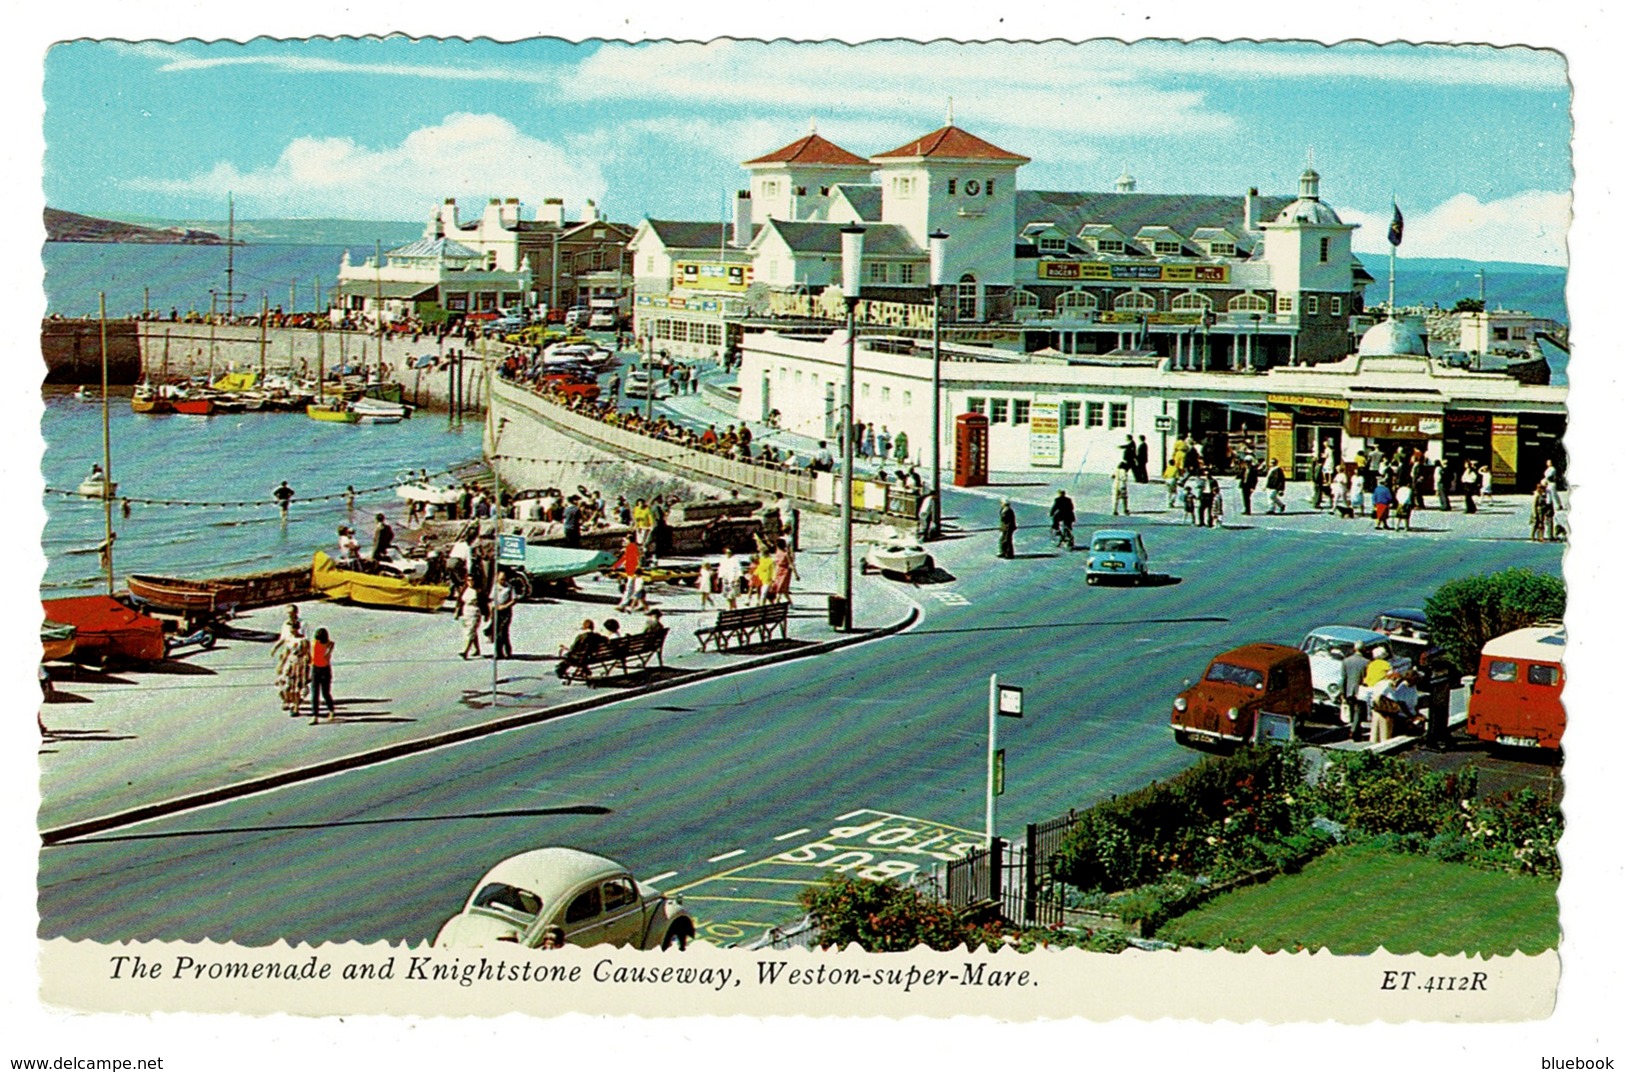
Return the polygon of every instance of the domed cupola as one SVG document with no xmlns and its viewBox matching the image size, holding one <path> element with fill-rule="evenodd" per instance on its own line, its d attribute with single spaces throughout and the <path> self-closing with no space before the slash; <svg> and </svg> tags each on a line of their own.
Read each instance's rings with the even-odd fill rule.
<svg viewBox="0 0 1625 1072">
<path fill-rule="evenodd" d="M 1276 223 L 1304 223 L 1312 225 L 1341 225 L 1342 221 L 1331 207 L 1320 200 L 1319 188 L 1320 174 L 1310 165 L 1300 176 L 1298 198 L 1281 211 L 1276 218 Z"/>
<path fill-rule="evenodd" d="M 1426 356 L 1428 352 L 1426 335 L 1419 319 L 1411 316 L 1381 320 L 1362 335 L 1358 348 L 1358 354 L 1363 357 L 1374 356 Z"/>
</svg>

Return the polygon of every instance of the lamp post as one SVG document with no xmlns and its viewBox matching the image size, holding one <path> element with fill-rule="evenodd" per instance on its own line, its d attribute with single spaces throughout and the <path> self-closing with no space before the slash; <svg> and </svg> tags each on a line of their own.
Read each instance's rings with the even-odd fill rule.
<svg viewBox="0 0 1625 1072">
<path fill-rule="evenodd" d="M 861 288 L 861 271 L 865 227 L 852 225 L 841 229 L 842 261 L 842 292 L 845 299 L 847 318 L 847 344 L 845 378 L 845 397 L 842 409 L 842 532 L 841 556 L 843 605 L 840 610 L 838 628 L 848 633 L 852 630 L 853 472 L 854 447 L 853 436 L 855 377 L 855 311 Z"/>
<path fill-rule="evenodd" d="M 1253 329 L 1252 344 L 1249 349 L 1248 372 L 1258 372 L 1258 356 L 1259 332 L 1262 315 L 1256 312 L 1251 314 Z"/>
<path fill-rule="evenodd" d="M 940 229 L 928 234 L 930 261 L 930 287 L 932 299 L 932 396 L 931 413 L 932 435 L 932 508 L 926 536 L 930 540 L 940 539 L 942 510 L 941 495 L 941 333 L 940 320 L 942 312 L 941 292 L 945 270 L 945 245 L 949 235 Z"/>
</svg>

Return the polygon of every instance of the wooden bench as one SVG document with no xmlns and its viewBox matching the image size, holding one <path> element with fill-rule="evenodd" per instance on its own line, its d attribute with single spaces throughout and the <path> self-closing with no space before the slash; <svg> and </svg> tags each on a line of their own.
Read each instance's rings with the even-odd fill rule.
<svg viewBox="0 0 1625 1072">
<path fill-rule="evenodd" d="M 663 668 L 663 646 L 670 630 L 662 628 L 654 631 L 635 633 L 607 640 L 591 652 L 584 655 L 566 655 L 561 661 L 558 676 L 567 684 L 573 681 L 593 682 L 614 673 L 627 675 L 636 670 L 647 669 L 652 660 Z"/>
<path fill-rule="evenodd" d="M 741 645 L 769 640 L 774 630 L 778 630 L 781 639 L 788 639 L 787 625 L 789 605 L 786 601 L 768 604 L 720 610 L 714 626 L 694 630 L 700 642 L 700 650 L 705 651 L 708 644 L 715 641 L 717 651 L 726 650 L 730 644 Z"/>
</svg>

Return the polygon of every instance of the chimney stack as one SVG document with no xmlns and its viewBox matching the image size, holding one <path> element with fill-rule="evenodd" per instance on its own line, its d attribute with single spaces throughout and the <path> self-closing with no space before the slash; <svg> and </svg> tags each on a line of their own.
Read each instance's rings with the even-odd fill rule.
<svg viewBox="0 0 1625 1072">
<path fill-rule="evenodd" d="M 510 197 L 503 200 L 500 211 L 500 221 L 505 228 L 516 229 L 519 221 L 521 207 L 519 199 L 514 197 Z"/>
<path fill-rule="evenodd" d="M 582 223 L 596 223 L 599 219 L 598 207 L 593 199 L 586 199 L 582 215 Z"/>
<path fill-rule="evenodd" d="M 1249 231 L 1255 231 L 1259 229 L 1260 222 L 1258 218 L 1259 207 L 1257 199 L 1259 195 L 1258 187 L 1250 187 L 1244 199 L 1244 228 Z"/>
<path fill-rule="evenodd" d="M 738 190 L 734 205 L 734 218 L 732 226 L 732 245 L 739 249 L 749 246 L 753 224 L 753 217 L 751 195 L 748 190 Z"/>
<path fill-rule="evenodd" d="M 564 219 L 563 199 L 559 198 L 546 198 L 537 213 L 537 221 L 547 223 L 551 223 L 557 226 L 562 226 Z"/>
</svg>

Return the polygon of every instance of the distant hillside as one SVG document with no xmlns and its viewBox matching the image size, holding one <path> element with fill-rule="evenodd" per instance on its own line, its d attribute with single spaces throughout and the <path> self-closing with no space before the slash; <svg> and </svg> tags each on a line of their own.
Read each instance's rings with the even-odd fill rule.
<svg viewBox="0 0 1625 1072">
<path fill-rule="evenodd" d="M 278 218 L 246 219 L 238 217 L 232 231 L 237 240 L 255 244 L 314 245 L 336 245 L 353 247 L 359 256 L 363 250 L 370 252 L 377 242 L 386 250 L 403 245 L 422 237 L 424 229 L 423 222 L 379 221 L 328 218 L 316 219 Z M 228 233 L 228 220 L 165 220 L 134 217 L 151 226 L 174 226 L 212 230 L 220 234 Z"/>
<path fill-rule="evenodd" d="M 93 217 L 46 207 L 43 212 L 48 241 L 147 244 L 223 245 L 226 241 L 215 233 L 183 227 L 151 227 Z"/>
</svg>

